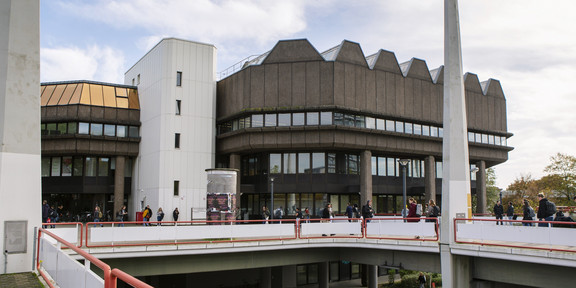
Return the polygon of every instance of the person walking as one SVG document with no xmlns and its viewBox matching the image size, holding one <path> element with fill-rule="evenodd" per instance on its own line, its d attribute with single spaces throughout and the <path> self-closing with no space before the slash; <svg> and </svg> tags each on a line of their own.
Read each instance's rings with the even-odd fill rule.
<svg viewBox="0 0 576 288">
<path fill-rule="evenodd" d="M 421 273 L 420 271 L 418 279 L 419 288 L 425 288 L 426 282 L 427 281 L 425 276 L 422 271 Z"/>
<path fill-rule="evenodd" d="M 94 222 L 100 222 L 100 221 L 102 217 L 103 216 L 99 206 L 97 205 L 96 205 L 94 210 L 94 214 L 93 219 L 94 217 Z M 96 225 L 98 224 L 94 224 L 94 227 L 98 226 Z M 100 224 L 101 227 L 104 225 Z"/>
<path fill-rule="evenodd" d="M 524 199 L 523 201 L 524 205 L 523 210 L 523 220 L 527 220 L 529 221 L 534 220 L 535 215 L 535 211 L 534 210 L 527 199 Z M 533 223 L 529 222 L 523 222 L 523 226 L 533 226 Z"/>
<path fill-rule="evenodd" d="M 49 218 L 50 211 L 50 207 L 48 203 L 47 204 L 47 200 L 43 200 L 42 209 L 42 223 L 47 223 Z M 47 228 L 49 226 L 45 225 L 44 224 L 43 228 Z"/>
<path fill-rule="evenodd" d="M 177 207 L 176 207 L 173 212 L 173 221 L 177 222 L 179 217 L 180 212 L 179 211 Z"/>
<path fill-rule="evenodd" d="M 420 220 L 420 215 L 417 214 L 417 202 L 414 198 L 410 197 L 409 200 L 408 213 L 407 218 L 414 218 L 412 219 L 408 219 L 407 222 L 419 222 Z"/>
<path fill-rule="evenodd" d="M 543 193 L 539 193 L 537 196 L 539 200 L 539 206 L 537 214 L 537 218 L 541 221 L 553 221 L 554 217 L 555 211 L 548 211 L 551 209 L 548 209 L 549 204 L 549 200 L 547 199 Z M 538 223 L 539 228 L 540 227 L 548 227 L 550 223 Z"/>
<path fill-rule="evenodd" d="M 346 210 L 346 212 L 345 212 L 349 222 L 352 222 L 352 218 L 354 218 L 354 209 L 352 205 L 350 204 L 352 203 L 348 203 Z"/>
<path fill-rule="evenodd" d="M 306 223 L 309 223 L 310 221 L 310 214 L 309 209 L 307 206 L 304 211 L 304 215 L 303 213 L 304 219 L 306 219 Z"/>
<path fill-rule="evenodd" d="M 514 220 L 514 207 L 512 202 L 510 201 L 508 205 L 507 211 L 506 213 L 508 220 Z M 511 222 L 506 223 L 509 225 L 513 225 L 513 223 Z"/>
<path fill-rule="evenodd" d="M 150 224 L 146 222 L 149 222 L 151 217 L 152 217 L 152 211 L 149 206 L 148 204 L 144 210 L 143 211 L 143 215 L 142 213 L 143 219 L 143 226 L 150 226 Z"/>
<path fill-rule="evenodd" d="M 127 214 L 128 216 L 126 205 L 123 205 L 121 209 L 118 213 L 118 219 L 116 219 L 120 222 L 125 222 L 127 219 Z M 120 226 L 123 227 L 124 227 L 124 223 L 121 223 Z"/>
<path fill-rule="evenodd" d="M 264 224 L 268 224 L 268 221 L 270 217 L 270 212 L 269 212 L 267 207 L 265 206 L 263 206 L 262 209 L 261 216 L 264 221 L 263 222 Z"/>
<path fill-rule="evenodd" d="M 503 218 L 504 211 L 503 206 L 502 206 L 500 201 L 497 201 L 493 209 L 496 219 L 497 220 L 499 219 L 502 220 Z M 503 225 L 503 221 L 495 221 L 498 226 L 499 224 L 502 225 Z"/>
<path fill-rule="evenodd" d="M 157 226 L 161 226 L 161 223 L 159 223 L 163 220 L 164 216 L 164 213 L 161 207 L 159 207 L 157 211 Z"/>
<path fill-rule="evenodd" d="M 367 220 L 365 221 L 368 223 L 370 222 L 370 218 L 373 218 L 374 216 L 374 211 L 372 207 L 372 201 L 370 200 L 368 200 L 366 204 L 362 208 L 362 217 Z"/>
<path fill-rule="evenodd" d="M 434 200 L 430 199 L 428 205 L 428 210 L 427 208 L 426 214 L 427 218 L 438 218 L 438 217 L 440 213 L 439 207 L 436 205 Z M 426 219 L 425 223 L 426 222 L 437 222 L 433 219 Z"/>
</svg>

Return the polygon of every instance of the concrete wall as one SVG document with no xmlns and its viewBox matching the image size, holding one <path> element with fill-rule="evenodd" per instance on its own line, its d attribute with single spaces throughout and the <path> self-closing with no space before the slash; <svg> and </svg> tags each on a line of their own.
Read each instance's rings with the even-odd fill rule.
<svg viewBox="0 0 576 288">
<path fill-rule="evenodd" d="M 40 113 L 39 28 L 39 0 L 0 1 L 0 141 L 1 145 L 0 157 L 0 246 L 3 250 L 8 250 L 8 255 L 3 254 L 0 264 L 0 273 L 13 273 L 33 270 L 34 228 L 41 225 L 41 202 Z M 7 225 L 13 226 L 7 221 L 20 221 L 25 224 L 7 233 Z M 14 248 L 21 245 L 24 252 L 15 252 Z"/>
<path fill-rule="evenodd" d="M 138 87 L 141 106 L 141 134 L 140 155 L 136 160 L 133 186 L 134 192 L 130 204 L 130 211 L 141 211 L 140 203 L 150 206 L 154 213 L 152 220 L 156 219 L 156 211 L 161 206 L 166 214 L 165 221 L 172 220 L 172 210 L 178 206 L 180 213 L 179 221 L 203 218 L 205 213 L 206 174 L 204 170 L 214 166 L 215 88 L 216 47 L 210 45 L 171 38 L 162 40 L 125 74 L 125 83 L 132 85 L 132 78 Z M 174 181 L 180 181 L 180 194 L 174 197 L 173 189 Z M 175 115 L 176 100 L 182 100 L 181 115 Z M 175 133 L 181 133 L 180 148 L 175 148 Z M 176 83 L 177 71 L 182 72 L 182 85 L 177 87 Z M 195 211 L 195 215 L 190 214 Z"/>
</svg>

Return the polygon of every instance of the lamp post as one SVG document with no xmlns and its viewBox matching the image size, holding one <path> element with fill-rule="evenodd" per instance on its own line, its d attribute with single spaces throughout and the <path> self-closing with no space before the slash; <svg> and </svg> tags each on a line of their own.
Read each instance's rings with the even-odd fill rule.
<svg viewBox="0 0 576 288">
<path fill-rule="evenodd" d="M 273 205 L 274 199 L 274 179 L 276 179 L 272 177 L 270 178 L 271 184 L 271 197 L 270 214 L 270 219 L 273 219 L 274 215 Z"/>
<path fill-rule="evenodd" d="M 503 190 L 500 190 L 499 195 L 500 202 L 502 205 L 502 194 Z"/>
<path fill-rule="evenodd" d="M 471 190 L 470 193 L 470 197 L 468 197 L 468 206 L 470 210 L 469 211 L 469 218 L 472 218 L 473 216 L 472 206 L 471 199 Z M 474 176 L 475 181 L 476 179 L 475 175 L 479 170 L 479 168 L 478 167 L 475 167 L 470 170 L 472 176 L 473 174 Z M 478 183 L 476 182 L 477 199 L 478 200 Z M 479 201 L 477 201 L 477 205 L 478 207 L 478 203 Z"/>
<path fill-rule="evenodd" d="M 409 159 L 399 159 L 398 161 L 402 168 L 403 180 L 403 195 L 402 214 L 402 218 L 406 218 L 407 215 L 406 206 L 407 189 L 406 184 L 406 167 L 410 161 Z"/>
</svg>

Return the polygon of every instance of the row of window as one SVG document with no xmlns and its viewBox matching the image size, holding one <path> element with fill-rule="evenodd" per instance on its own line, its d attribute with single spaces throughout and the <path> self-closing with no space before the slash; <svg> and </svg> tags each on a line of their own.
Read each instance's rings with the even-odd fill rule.
<svg viewBox="0 0 576 288">
<path fill-rule="evenodd" d="M 41 157 L 41 172 L 42 177 L 61 177 L 78 176 L 105 177 L 110 176 L 110 171 L 115 169 L 115 158 L 105 157 L 95 157 L 65 156 L 60 157 Z M 124 173 L 125 177 L 132 177 L 132 159 L 126 158 Z"/>
<path fill-rule="evenodd" d="M 245 117 L 225 122 L 218 125 L 218 135 L 223 134 L 237 130 L 254 127 L 278 127 L 301 126 L 336 125 L 380 130 L 407 134 L 443 138 L 443 128 L 430 125 L 425 125 L 412 123 L 344 113 L 326 111 L 324 112 L 304 112 L 282 113 L 255 114 Z M 469 132 L 469 142 L 495 145 L 502 146 L 507 146 L 507 141 L 505 136 L 499 136 L 479 133 Z"/>
<path fill-rule="evenodd" d="M 355 154 L 339 153 L 308 152 L 304 153 L 272 153 L 268 155 L 268 164 L 267 171 L 271 174 L 343 174 L 356 175 L 360 173 L 360 156 Z M 401 167 L 399 162 L 400 158 L 372 156 L 371 161 L 372 176 L 383 176 L 398 177 L 402 176 Z M 265 167 L 260 155 L 251 155 L 242 158 L 242 176 L 253 176 L 259 174 Z M 421 178 L 425 177 L 425 168 L 424 161 L 419 159 L 409 159 L 406 172 L 408 177 L 417 178 Z M 443 168 L 442 162 L 437 161 L 435 165 L 436 178 L 443 178 L 442 172 Z M 471 180 L 475 180 L 475 173 L 471 173 Z M 476 166 L 471 164 L 470 168 L 471 172 Z"/>
<path fill-rule="evenodd" d="M 139 136 L 139 127 L 137 126 L 120 125 L 96 123 L 78 122 L 65 122 L 61 123 L 41 123 L 41 135 L 66 135 L 81 134 L 98 136 L 102 136 L 138 138 Z"/>
</svg>

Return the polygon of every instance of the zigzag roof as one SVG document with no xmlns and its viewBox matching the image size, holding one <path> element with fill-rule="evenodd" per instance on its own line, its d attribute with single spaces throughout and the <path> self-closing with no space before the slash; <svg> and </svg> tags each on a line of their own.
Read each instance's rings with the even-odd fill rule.
<svg viewBox="0 0 576 288">
<path fill-rule="evenodd" d="M 384 71 L 401 75 L 406 78 L 414 78 L 419 79 L 437 84 L 442 84 L 444 79 L 443 75 L 444 65 L 430 71 L 425 60 L 415 58 L 399 64 L 394 52 L 381 49 L 377 52 L 368 56 L 365 56 L 359 44 L 355 42 L 344 40 L 339 44 L 321 53 L 306 39 L 295 39 L 293 40 L 281 40 L 275 45 L 273 49 L 244 63 L 243 68 L 253 65 L 269 64 L 274 63 L 284 63 L 308 61 L 328 61 L 349 63 L 362 66 L 372 70 L 377 70 Z M 464 76 L 464 83 L 467 90 L 475 91 L 487 95 L 505 98 L 499 81 L 494 79 L 489 79 L 483 82 L 479 82 L 477 74 L 467 72 Z"/>
</svg>

